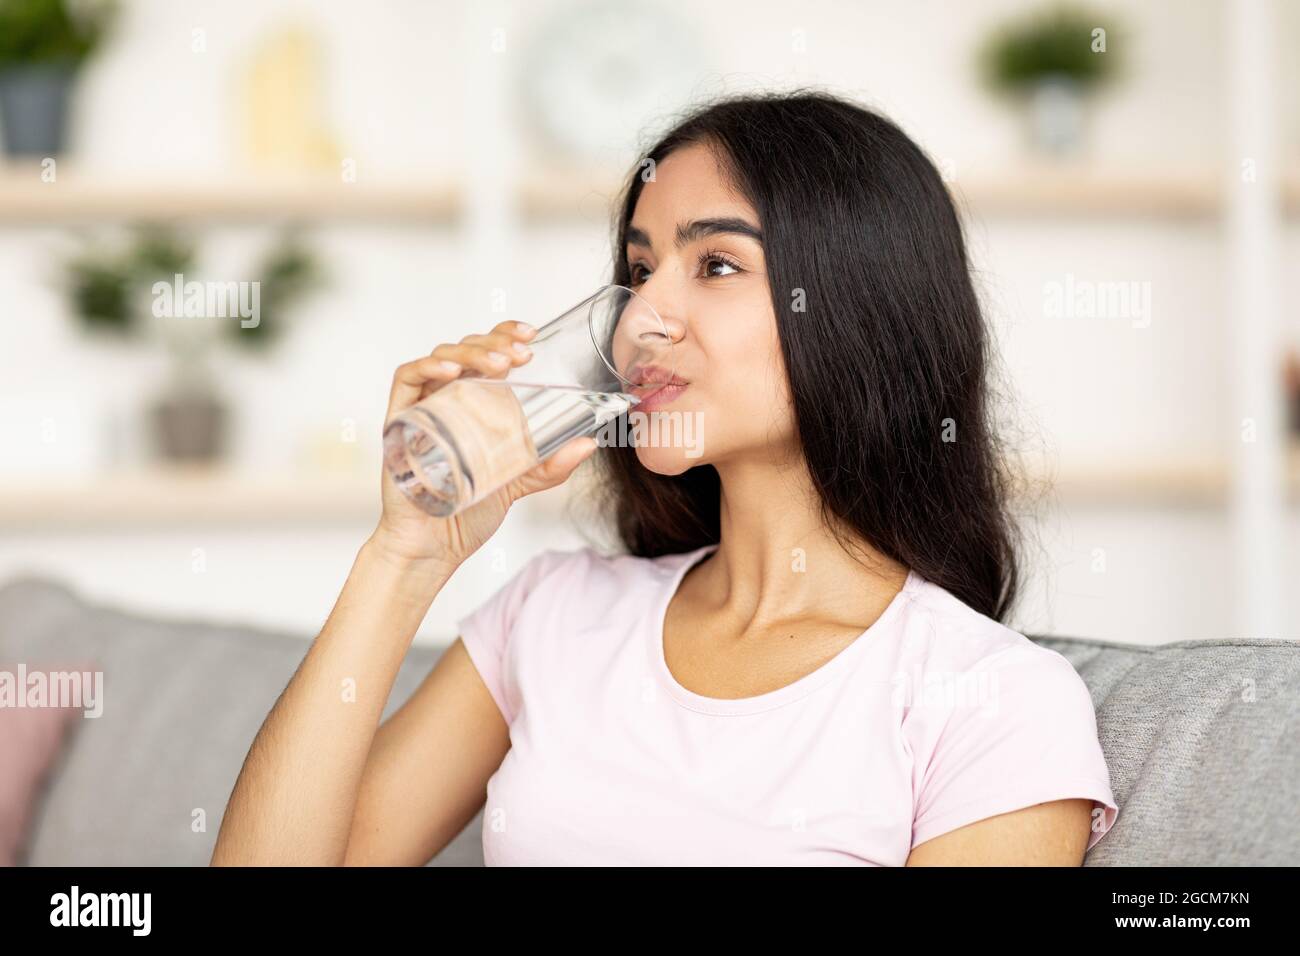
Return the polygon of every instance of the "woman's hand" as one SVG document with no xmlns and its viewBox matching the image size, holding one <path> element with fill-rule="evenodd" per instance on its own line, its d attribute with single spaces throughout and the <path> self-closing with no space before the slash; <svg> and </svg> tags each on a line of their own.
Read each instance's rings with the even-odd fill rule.
<svg viewBox="0 0 1300 956">
<path fill-rule="evenodd" d="M 402 493 L 385 471 L 382 477 L 382 515 L 371 540 L 385 554 L 406 561 L 433 561 L 454 568 L 476 551 L 497 530 L 511 504 L 519 498 L 561 484 L 598 446 L 594 438 L 582 437 L 570 440 L 546 460 L 461 513 L 445 518 L 434 517 L 421 510 Z M 470 334 L 456 344 L 439 344 L 429 356 L 398 366 L 394 376 L 385 422 L 470 369 L 492 378 L 502 378 L 513 366 L 525 364 L 532 356 L 525 344 L 537 331 L 524 323 L 501 322 L 488 334 Z"/>
</svg>

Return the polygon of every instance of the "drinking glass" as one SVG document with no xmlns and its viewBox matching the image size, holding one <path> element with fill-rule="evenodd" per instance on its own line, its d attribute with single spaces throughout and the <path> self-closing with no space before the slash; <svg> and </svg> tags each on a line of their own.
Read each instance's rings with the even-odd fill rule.
<svg viewBox="0 0 1300 956">
<path fill-rule="evenodd" d="M 391 478 L 407 497 L 428 514 L 444 517 L 461 512 L 537 465 L 574 437 L 589 436 L 642 400 L 631 390 L 670 379 L 674 369 L 672 339 L 661 318 L 643 297 L 623 286 L 609 284 L 538 328 L 530 342 L 531 358 L 497 379 L 469 369 L 387 422 L 383 437 L 385 466 Z"/>
</svg>

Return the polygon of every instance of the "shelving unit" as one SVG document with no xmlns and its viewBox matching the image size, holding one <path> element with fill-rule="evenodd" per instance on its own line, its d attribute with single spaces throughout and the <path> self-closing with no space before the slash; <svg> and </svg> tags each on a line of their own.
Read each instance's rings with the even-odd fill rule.
<svg viewBox="0 0 1300 956">
<path fill-rule="evenodd" d="M 530 165 L 517 171 L 501 158 L 515 155 L 505 126 L 479 129 L 468 140 L 480 148 L 465 180 L 415 171 L 347 183 L 335 174 L 291 175 L 233 171 L 200 178 L 176 179 L 161 175 L 99 174 L 61 161 L 56 182 L 43 182 L 38 164 L 0 164 L 0 228 L 163 220 L 195 223 L 356 222 L 458 229 L 471 249 L 493 249 L 519 223 L 605 222 L 623 181 L 607 172 Z M 182 522 L 318 522 L 368 519 L 377 513 L 377 478 L 334 475 L 268 477 L 207 470 L 168 469 L 111 475 L 61 484 L 10 479 L 0 485 L 0 528 L 168 526 Z M 1174 169 L 1017 162 L 994 169 L 957 169 L 949 185 L 961 209 L 972 216 L 1227 222 L 1232 210 L 1228 178 L 1211 166 Z M 1097 469 L 1062 468 L 1033 477 L 1030 483 L 1060 501 L 1085 504 L 1175 503 L 1224 507 L 1234 488 L 1232 462 L 1121 463 Z M 1279 176 L 1278 211 L 1293 222 L 1300 220 L 1300 165 L 1292 164 Z M 1300 455 L 1290 451 L 1285 496 L 1290 507 L 1300 500 Z M 502 98 L 505 92 L 494 87 L 480 96 Z M 474 81 L 490 85 L 495 75 L 489 71 Z M 480 123 L 497 112 L 477 112 Z"/>
<path fill-rule="evenodd" d="M 379 513 L 379 476 L 346 474 L 270 475 L 209 468 L 173 466 L 62 482 L 9 480 L 0 485 L 0 529 L 163 528 L 182 525 L 333 525 L 375 520 Z M 1165 466 L 1137 465 L 1090 471 L 1076 468 L 1041 471 L 1028 476 L 1029 491 L 1036 498 L 1045 491 L 1050 501 L 1077 506 L 1140 506 L 1154 503 L 1190 507 L 1221 507 L 1228 498 L 1231 474 L 1227 463 L 1187 462 Z M 1300 504 L 1300 447 L 1290 449 L 1287 500 L 1292 508 Z M 565 497 L 563 489 L 529 498 L 530 509 L 542 514 L 560 513 Z"/>
<path fill-rule="evenodd" d="M 455 225 L 466 217 L 467 191 L 460 182 L 410 175 L 352 183 L 331 176 L 235 175 L 191 180 L 122 176 L 97 177 L 60 167 L 57 182 L 42 183 L 38 165 L 0 165 L 0 225 L 9 226 L 156 220 L 207 222 L 260 222 L 287 220 L 311 222 L 360 221 L 423 225 Z M 1224 208 L 1222 183 L 1212 170 L 1150 171 L 1119 169 L 1104 171 L 1066 166 L 1019 165 L 997 172 L 958 173 L 950 185 L 960 206 L 971 214 L 1086 217 L 1119 216 L 1188 219 L 1218 217 Z M 535 172 L 516 184 L 514 209 L 525 222 L 606 219 L 609 203 L 623 185 L 608 175 Z M 1300 219 L 1300 168 L 1282 176 L 1283 211 Z"/>
<path fill-rule="evenodd" d="M 1066 164 L 1017 163 L 999 170 L 958 171 L 948 184 L 960 208 L 973 215 L 1059 216 L 1077 218 L 1106 217 L 1135 217 L 1180 219 L 1201 219 L 1219 216 L 1225 205 L 1221 179 L 1212 169 L 1148 170 L 1124 168 L 1104 169 Z M 559 174 L 539 174 L 525 180 L 518 189 L 518 207 L 526 218 L 537 221 L 578 217 L 588 218 L 617 194 L 623 183 L 602 176 L 570 177 Z M 1300 216 L 1300 169 L 1284 179 L 1288 211 Z"/>
<path fill-rule="evenodd" d="M 38 165 L 0 165 L 0 227 L 152 220 L 188 221 L 197 223 L 298 221 L 307 222 L 362 221 L 415 226 L 462 226 L 473 201 L 459 183 L 408 176 L 349 184 L 336 177 L 252 175 L 189 181 L 96 177 L 60 167 L 57 183 L 42 183 Z M 375 479 L 344 476 L 270 477 L 174 468 L 114 475 L 88 483 L 8 482 L 0 488 L 0 528 L 166 525 L 182 522 L 320 522 L 368 519 L 378 513 Z M 1023 165 L 993 173 L 959 173 L 951 184 L 958 203 L 968 214 L 1088 218 L 1121 216 L 1195 220 L 1221 217 L 1226 209 L 1222 178 L 1203 170 L 1151 171 Z M 1232 470 L 1226 462 L 1138 464 L 1099 470 L 1066 469 L 1031 479 L 1040 488 L 1047 482 L 1055 499 L 1070 503 L 1223 505 L 1228 499 Z M 525 176 L 516 186 L 514 211 L 524 222 L 603 221 L 622 182 L 597 173 L 542 169 Z M 1300 217 L 1300 167 L 1280 178 L 1281 204 L 1285 215 Z M 1300 453 L 1290 452 L 1287 502 L 1300 500 Z"/>
<path fill-rule="evenodd" d="M 389 223 L 436 224 L 454 223 L 463 215 L 463 192 L 452 183 L 410 178 L 348 183 L 338 177 L 249 174 L 243 177 L 196 179 L 191 181 L 128 177 L 93 177 L 61 168 L 55 183 L 42 182 L 38 166 L 0 166 L 0 225 L 38 225 L 154 220 L 218 222 L 329 221 L 373 221 Z"/>
<path fill-rule="evenodd" d="M 150 528 L 199 524 L 241 525 L 296 524 L 323 522 L 342 523 L 375 519 L 379 514 L 379 476 L 323 475 L 304 477 L 251 474 L 199 467 L 172 467 L 111 474 L 84 480 L 9 482 L 0 487 L 0 527 L 41 529 Z"/>
</svg>

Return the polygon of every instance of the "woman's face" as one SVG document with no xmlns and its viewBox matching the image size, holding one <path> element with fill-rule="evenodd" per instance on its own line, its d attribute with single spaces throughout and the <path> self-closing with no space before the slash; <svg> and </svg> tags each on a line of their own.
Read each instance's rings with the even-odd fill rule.
<svg viewBox="0 0 1300 956">
<path fill-rule="evenodd" d="M 642 418 L 644 430 L 634 433 L 641 465 L 658 474 L 675 475 L 695 466 L 751 457 L 765 462 L 787 453 L 795 431 L 784 365 L 780 350 L 757 215 L 751 205 L 731 189 L 706 146 L 689 146 L 674 151 L 656 165 L 654 179 L 644 184 L 627 230 L 626 258 L 632 287 L 658 312 L 673 339 L 674 376 L 688 385 L 654 395 L 652 387 L 633 390 L 643 401 L 643 415 L 634 407 L 628 419 L 634 427 Z"/>
</svg>

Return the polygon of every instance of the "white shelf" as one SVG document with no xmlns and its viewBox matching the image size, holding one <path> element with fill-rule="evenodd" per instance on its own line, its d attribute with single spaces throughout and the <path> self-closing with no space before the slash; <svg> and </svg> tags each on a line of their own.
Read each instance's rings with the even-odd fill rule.
<svg viewBox="0 0 1300 956">
<path fill-rule="evenodd" d="M 1072 467 L 1036 472 L 1027 481 L 1031 495 L 1041 495 L 1046 488 L 1048 500 L 1071 506 L 1175 506 L 1218 507 L 1226 505 L 1232 479 L 1232 471 L 1229 464 L 1211 461 L 1161 463 L 1137 463 L 1118 469 Z M 1300 444 L 1289 450 L 1284 481 L 1284 497 L 1290 504 L 1300 504 Z"/>
<path fill-rule="evenodd" d="M 1043 166 L 1026 166 L 1011 170 L 1009 174 L 985 172 L 958 175 L 948 185 L 959 205 L 971 213 L 1025 216 L 1054 215 L 1076 217 L 1137 217 L 1183 219 L 1211 218 L 1218 215 L 1223 205 L 1220 184 L 1215 176 L 1199 171 L 1157 171 L 1054 168 Z"/>
<path fill-rule="evenodd" d="M 94 480 L 34 481 L 11 479 L 0 485 L 0 525 L 6 528 L 77 529 L 105 527 L 127 528 L 187 524 L 297 524 L 322 520 L 341 522 L 369 520 L 379 517 L 379 476 L 321 475 L 305 478 L 234 473 L 202 467 L 177 467 L 156 470 L 110 474 Z"/>
<path fill-rule="evenodd" d="M 378 182 L 345 183 L 339 177 L 250 174 L 243 178 L 172 180 L 138 177 L 96 178 L 61 169 L 55 183 L 42 182 L 37 167 L 5 166 L 0 167 L 0 225 L 19 225 L 151 220 L 237 222 L 298 221 L 367 221 L 421 224 L 455 222 L 461 213 L 462 191 L 453 184 L 413 178 Z"/>
<path fill-rule="evenodd" d="M 107 475 L 99 479 L 62 482 L 8 479 L 0 483 L 0 530 L 50 530 L 137 529 L 199 525 L 334 525 L 373 521 L 379 517 L 379 476 L 328 475 L 270 476 L 201 468 L 169 468 Z M 1090 471 L 1075 469 L 1036 474 L 1029 479 L 1029 492 L 1038 501 L 1046 488 L 1046 503 L 1073 506 L 1191 505 L 1215 507 L 1225 503 L 1230 479 L 1228 467 L 1207 462 L 1162 465 L 1138 464 L 1126 468 Z M 567 485 L 527 499 L 529 514 L 542 521 L 562 514 Z M 1300 502 L 1300 449 L 1291 450 L 1287 497 L 1293 503 Z"/>
<path fill-rule="evenodd" d="M 1025 163 L 998 170 L 958 171 L 948 184 L 961 210 L 974 215 L 1058 216 L 1073 218 L 1143 218 L 1193 219 L 1218 217 L 1224 207 L 1224 183 L 1212 169 L 1138 169 Z M 609 201 L 619 194 L 623 182 L 598 175 L 574 176 L 535 171 L 519 186 L 519 209 L 526 219 L 601 218 L 607 214 Z M 1300 168 L 1284 174 L 1281 184 L 1284 211 L 1300 216 Z"/>
<path fill-rule="evenodd" d="M 185 180 L 138 176 L 97 177 L 60 166 L 56 183 L 42 183 L 37 165 L 0 165 L 0 225 L 13 226 L 144 220 L 211 222 L 326 221 L 366 221 L 396 224 L 455 224 L 464 215 L 467 199 L 462 183 L 413 175 L 348 184 L 332 176 L 258 174 Z M 1223 183 L 1212 171 L 1100 169 L 1086 167 L 1021 165 L 994 172 L 957 173 L 950 185 L 961 208 L 973 215 L 1196 219 L 1217 217 L 1223 206 Z M 516 209 L 525 221 L 577 220 L 605 222 L 623 182 L 606 174 L 534 171 L 516 187 Z M 1300 215 L 1300 170 L 1290 170 L 1282 182 L 1283 207 L 1291 216 Z"/>
<path fill-rule="evenodd" d="M 130 530 L 182 526 L 333 526 L 376 521 L 380 514 L 380 475 L 318 474 L 301 476 L 243 473 L 199 466 L 171 466 L 164 468 L 109 474 L 97 479 L 54 481 L 8 479 L 0 482 L 0 530 L 72 531 L 102 529 Z M 526 513 L 541 520 L 557 513 L 563 504 L 563 489 L 528 496 Z"/>
</svg>

